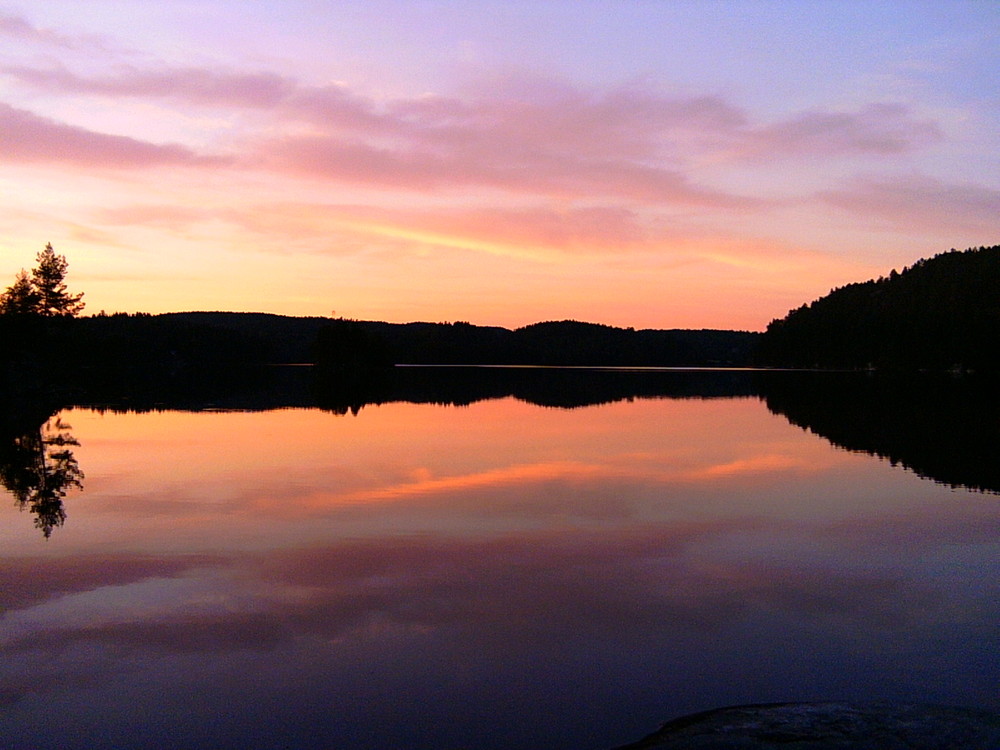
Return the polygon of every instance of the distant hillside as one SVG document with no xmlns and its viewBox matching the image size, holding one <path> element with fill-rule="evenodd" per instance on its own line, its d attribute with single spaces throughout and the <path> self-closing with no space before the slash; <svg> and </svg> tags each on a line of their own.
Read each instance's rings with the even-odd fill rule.
<svg viewBox="0 0 1000 750">
<path fill-rule="evenodd" d="M 737 366 L 747 364 L 759 334 L 741 331 L 637 330 L 573 321 L 544 322 L 514 329 L 458 323 L 392 323 L 320 318 L 299 318 L 259 313 L 191 312 L 152 316 L 181 326 L 196 326 L 212 333 L 211 338 L 224 331 L 250 348 L 258 359 L 273 363 L 321 362 L 348 367 L 362 363 L 407 364 L 575 365 L 666 366 Z"/>
<path fill-rule="evenodd" d="M 186 367 L 231 367 L 261 364 L 317 363 L 341 369 L 397 364 L 470 364 L 616 366 L 739 366 L 748 364 L 753 347 L 760 334 L 734 331 L 635 330 L 571 321 L 539 323 L 514 330 L 463 323 L 393 323 L 309 317 L 292 317 L 261 313 L 191 312 L 156 315 L 120 314 L 50 320 L 0 318 L 0 336 L 9 342 L 0 359 L 10 360 L 12 372 L 25 369 L 15 362 L 52 371 L 85 368 L 153 369 L 170 373 Z"/>
<path fill-rule="evenodd" d="M 882 278 L 843 286 L 771 323 L 760 339 L 756 358 L 758 363 L 773 366 L 839 368 L 921 369 L 942 370 L 954 368 L 997 371 L 1000 363 L 1000 245 L 943 253 Z"/>
<path fill-rule="evenodd" d="M 759 334 L 735 331 L 699 330 L 635 330 L 574 321 L 543 322 L 512 330 L 500 327 L 473 325 L 465 322 L 445 323 L 416 322 L 401 324 L 373 321 L 291 317 L 254 313 L 178 313 L 155 317 L 230 332 L 244 341 L 255 341 L 254 348 L 269 362 L 295 363 L 321 361 L 331 364 L 357 365 L 359 359 L 390 364 L 479 364 L 667 366 L 722 366 L 747 364 Z"/>
<path fill-rule="evenodd" d="M 485 364 L 508 365 L 620 366 L 737 366 L 747 364 L 759 334 L 733 331 L 699 330 L 634 330 L 573 321 L 544 322 L 512 330 L 495 327 L 482 327 L 464 323 L 420 323 L 398 324 L 331 320 L 322 339 L 333 345 L 319 349 L 317 358 L 337 360 L 336 352 L 350 348 L 341 343 L 345 340 L 363 340 L 376 360 L 410 364 Z"/>
</svg>

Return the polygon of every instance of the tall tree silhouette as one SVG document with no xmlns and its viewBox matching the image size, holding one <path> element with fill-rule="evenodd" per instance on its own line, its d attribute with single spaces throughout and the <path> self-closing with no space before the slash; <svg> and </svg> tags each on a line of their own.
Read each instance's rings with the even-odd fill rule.
<svg viewBox="0 0 1000 750">
<path fill-rule="evenodd" d="M 83 310 L 82 293 L 70 294 L 65 283 L 68 266 L 65 256 L 56 254 L 49 242 L 36 257 L 36 265 L 30 276 L 22 269 L 17 276 L 14 283 L 0 296 L 0 313 L 11 315 L 36 315 L 44 317 L 74 317 Z"/>
<path fill-rule="evenodd" d="M 37 264 L 32 273 L 32 283 L 39 296 L 39 313 L 45 317 L 64 316 L 75 316 L 85 307 L 82 301 L 83 293 L 69 294 L 65 282 L 68 264 L 64 256 L 55 253 L 50 242 L 36 257 Z"/>
</svg>

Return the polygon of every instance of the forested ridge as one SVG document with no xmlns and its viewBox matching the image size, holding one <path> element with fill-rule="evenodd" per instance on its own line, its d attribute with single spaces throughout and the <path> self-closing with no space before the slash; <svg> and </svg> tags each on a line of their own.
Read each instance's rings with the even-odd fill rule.
<svg viewBox="0 0 1000 750">
<path fill-rule="evenodd" d="M 771 322 L 757 344 L 756 360 L 758 364 L 787 367 L 860 369 L 999 370 L 1000 362 L 1000 245 L 942 253 L 880 278 L 838 288 L 823 297 L 789 312 L 785 317 Z"/>
<path fill-rule="evenodd" d="M 466 323 L 398 323 L 232 312 L 145 313 L 80 316 L 83 294 L 69 294 L 64 283 L 68 263 L 47 244 L 31 274 L 23 270 L 0 298 L 0 360 L 6 380 L 30 380 L 37 371 L 77 377 L 83 370 L 152 370 L 158 375 L 199 367 L 310 363 L 344 372 L 397 364 L 712 367 L 756 365 L 793 368 L 997 371 L 1000 367 L 1000 246 L 946 252 L 878 279 L 846 285 L 771 322 L 764 334 L 743 331 L 622 328 L 570 320 L 542 322 L 514 329 Z"/>
<path fill-rule="evenodd" d="M 468 323 L 393 323 L 249 313 L 193 312 L 156 315 L 105 315 L 47 320 L 0 318 L 5 334 L 23 333 L 18 337 L 27 347 L 43 338 L 53 357 L 82 366 L 131 366 L 145 363 L 168 369 L 199 365 L 232 365 L 316 363 L 341 369 L 394 364 L 471 364 L 621 366 L 726 366 L 747 364 L 758 334 L 733 331 L 635 330 L 571 321 L 541 323 L 516 329 L 472 325 Z M 33 335 L 31 331 L 44 331 L 44 338 Z M 32 350 L 33 357 L 45 354 Z"/>
<path fill-rule="evenodd" d="M 69 263 L 47 243 L 30 273 L 22 269 L 0 297 L 0 364 L 6 385 L 35 382 L 44 371 L 47 380 L 66 380 L 85 371 L 146 370 L 157 376 L 185 369 L 266 364 L 317 364 L 326 369 L 355 370 L 399 364 L 437 364 L 630 366 L 718 366 L 747 364 L 757 333 L 705 330 L 635 330 L 574 321 L 544 322 L 513 330 L 497 327 L 476 326 L 466 322 L 393 324 L 386 322 L 287 316 L 260 313 L 194 312 L 153 315 L 145 313 L 81 316 L 83 293 L 70 293 L 65 282 Z"/>
</svg>

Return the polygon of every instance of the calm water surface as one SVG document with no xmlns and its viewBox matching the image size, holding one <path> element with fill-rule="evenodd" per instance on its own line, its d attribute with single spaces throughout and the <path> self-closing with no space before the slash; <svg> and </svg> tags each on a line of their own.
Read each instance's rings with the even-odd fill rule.
<svg viewBox="0 0 1000 750">
<path fill-rule="evenodd" d="M 246 411 L 151 411 L 132 413 L 77 407 L 61 411 L 41 435 L 71 435 L 84 489 L 65 494 L 66 519 L 45 538 L 32 513 L 11 501 L 0 504 L 0 649 L 0 746 L 14 748 L 493 748 L 604 749 L 637 739 L 675 715 L 730 704 L 795 700 L 888 698 L 998 707 L 999 502 L 996 494 L 938 484 L 892 462 L 841 448 L 791 422 L 760 394 L 709 398 L 640 397 L 572 408 L 545 407 L 509 396 L 458 406 L 393 400 L 344 414 L 304 407 Z"/>
</svg>

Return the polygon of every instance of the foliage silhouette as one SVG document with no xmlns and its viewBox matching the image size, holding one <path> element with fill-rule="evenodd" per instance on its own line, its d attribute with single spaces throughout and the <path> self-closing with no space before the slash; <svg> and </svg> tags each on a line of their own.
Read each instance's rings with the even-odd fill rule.
<svg viewBox="0 0 1000 750">
<path fill-rule="evenodd" d="M 71 447 L 79 445 L 70 432 L 71 427 L 55 415 L 33 428 L 20 427 L 11 434 L 4 435 L 0 448 L 0 484 L 10 492 L 21 509 L 28 509 L 35 517 L 34 525 L 49 539 L 55 527 L 62 526 L 66 518 L 63 500 L 71 489 L 82 489 L 84 476 Z"/>
<path fill-rule="evenodd" d="M 761 390 L 769 410 L 849 451 L 866 453 L 902 466 L 927 479 L 951 486 L 1000 493 L 1000 384 L 995 377 L 956 377 L 943 374 L 872 374 L 841 372 L 787 372 L 760 379 Z"/>
<path fill-rule="evenodd" d="M 68 293 L 65 282 L 68 266 L 65 256 L 55 254 L 51 242 L 36 257 L 37 264 L 29 276 L 23 269 L 19 272 L 14 282 L 0 297 L 0 313 L 7 315 L 36 315 L 44 317 L 72 317 L 77 315 L 83 310 L 82 293 L 74 294 Z"/>
<path fill-rule="evenodd" d="M 318 330 L 312 359 L 317 366 L 326 369 L 343 370 L 348 369 L 355 370 L 376 367 L 383 367 L 393 364 L 382 337 L 355 321 L 341 319 L 330 322 Z"/>
<path fill-rule="evenodd" d="M 820 368 L 933 369 L 1000 370 L 1000 260 L 1000 245 L 943 253 L 883 278 L 845 286 L 770 323 L 759 342 L 755 360 L 769 366 Z"/>
<path fill-rule="evenodd" d="M 366 350 L 377 350 L 380 358 L 396 364 L 603 366 L 739 366 L 749 363 L 751 350 L 759 334 L 738 331 L 692 330 L 635 330 L 574 321 L 559 321 L 539 323 L 512 330 L 498 327 L 476 326 L 465 322 L 392 324 L 370 321 L 351 321 L 352 325 L 367 336 Z M 319 341 L 316 354 L 331 359 L 336 355 Z"/>
<path fill-rule="evenodd" d="M 20 316 L 37 314 L 41 303 L 41 298 L 39 292 L 32 283 L 31 278 L 23 268 L 17 275 L 13 284 L 0 297 L 0 314 Z"/>
</svg>

